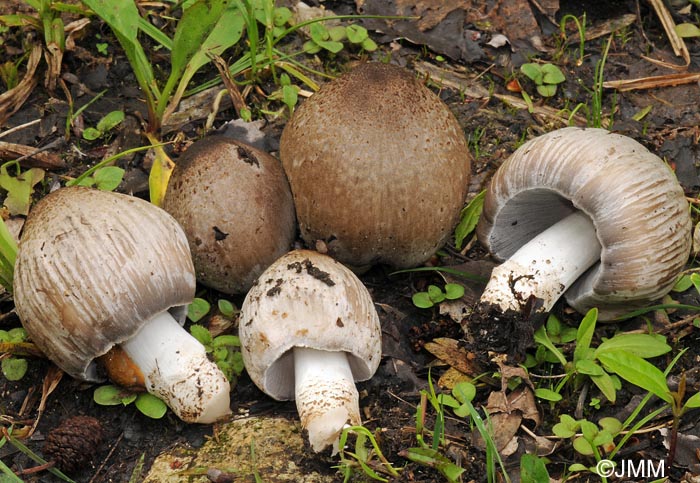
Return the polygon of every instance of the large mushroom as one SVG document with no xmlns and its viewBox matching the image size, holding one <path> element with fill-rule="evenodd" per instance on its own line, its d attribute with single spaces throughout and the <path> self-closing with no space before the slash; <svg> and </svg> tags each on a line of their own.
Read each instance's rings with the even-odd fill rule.
<svg viewBox="0 0 700 483">
<path fill-rule="evenodd" d="M 330 257 L 309 250 L 295 250 L 281 257 L 263 273 L 248 293 L 242 306 L 239 330 L 245 366 L 253 382 L 265 393 L 278 400 L 295 400 L 302 425 L 308 431 L 311 447 L 318 452 L 332 444 L 336 453 L 338 436 L 345 424 L 360 424 L 359 397 L 354 381 L 368 380 L 377 369 L 381 356 L 381 327 L 370 294 L 354 273 Z"/>
<path fill-rule="evenodd" d="M 36 204 L 26 221 L 20 241 L 15 269 L 14 292 L 17 313 L 32 339 L 48 358 L 73 377 L 90 381 L 101 380 L 95 359 L 106 354 L 118 345 L 133 362 L 148 391 L 162 399 L 183 421 L 206 423 L 212 422 L 230 413 L 229 383 L 217 366 L 208 359 L 203 346 L 181 327 L 188 303 L 192 301 L 195 291 L 195 277 L 186 237 L 177 222 L 164 211 L 145 201 L 131 196 L 81 187 L 62 188 L 48 195 Z"/>
<path fill-rule="evenodd" d="M 180 158 L 170 180 L 163 206 L 182 226 L 188 238 L 198 279 L 201 283 L 226 293 L 244 293 L 265 268 L 290 249 L 296 233 L 296 223 L 292 196 L 286 176 L 279 161 L 267 153 L 240 142 L 220 136 L 212 136 L 195 142 Z"/>
<path fill-rule="evenodd" d="M 298 108 L 282 133 L 280 147 L 280 158 L 290 181 L 302 237 L 311 247 L 319 240 L 326 242 L 330 255 L 348 265 L 361 269 L 376 263 L 384 263 L 399 268 L 415 266 L 428 259 L 446 241 L 457 221 L 466 197 L 470 172 L 470 155 L 462 129 L 448 107 L 408 71 L 395 65 L 376 63 L 365 63 L 325 85 Z"/>
<path fill-rule="evenodd" d="M 495 269 L 480 301 L 482 312 L 496 314 L 519 314 L 525 306 L 537 313 L 547 313 L 563 293 L 570 305 L 582 313 L 597 306 L 600 320 L 609 320 L 625 312 L 659 298 L 670 290 L 688 258 L 691 242 L 691 221 L 683 190 L 669 167 L 659 158 L 633 139 L 601 129 L 568 127 L 545 134 L 522 145 L 495 173 L 485 198 L 483 214 L 477 229 L 478 238 L 497 260 L 507 260 Z"/>
</svg>

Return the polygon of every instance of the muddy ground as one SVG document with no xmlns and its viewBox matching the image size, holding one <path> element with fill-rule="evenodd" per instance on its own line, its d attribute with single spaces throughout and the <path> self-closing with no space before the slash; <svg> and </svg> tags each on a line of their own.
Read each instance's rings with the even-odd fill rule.
<svg viewBox="0 0 700 483">
<path fill-rule="evenodd" d="M 700 41 L 686 38 L 689 64 L 673 50 L 656 12 L 644 1 L 450 2 L 451 7 L 422 4 L 410 8 L 402 2 L 357 1 L 322 2 L 326 8 L 342 14 L 420 15 L 422 20 L 365 21 L 380 49 L 370 54 L 351 50 L 305 58 L 309 65 L 334 75 L 365 59 L 386 59 L 417 72 L 450 107 L 465 130 L 474 159 L 469 198 L 481 191 L 498 165 L 525 140 L 569 123 L 584 125 L 589 121 L 583 108 L 569 120 L 569 114 L 580 104 L 590 107 L 596 66 L 609 39 L 611 44 L 604 70 L 604 81 L 618 81 L 700 71 Z M 44 63 L 35 73 L 39 81 L 25 102 L 0 127 L 0 141 L 43 149 L 50 156 L 44 181 L 35 188 L 35 200 L 69 177 L 74 177 L 109 154 L 147 143 L 142 134 L 144 107 L 130 67 L 107 27 L 94 18 L 75 38 L 75 45 L 63 57 L 61 81 L 65 87 L 49 92 L 43 87 Z M 411 294 L 443 279 L 429 272 L 394 275 L 388 267 L 376 267 L 362 277 L 377 304 L 384 331 L 384 360 L 375 378 L 359 385 L 368 429 L 381 429 L 380 444 L 388 460 L 403 468 L 399 481 L 445 481 L 438 471 L 406 460 L 401 454 L 416 445 L 415 414 L 421 390 L 427 388 L 429 366 L 435 380 L 448 368 L 425 349 L 425 344 L 437 338 L 461 338 L 459 324 L 436 309 L 417 309 L 411 302 Z M 160 420 L 150 420 L 133 407 L 99 406 L 92 401 L 94 385 L 62 377 L 41 408 L 42 386 L 49 380 L 51 363 L 33 356 L 26 377 L 15 383 L 0 377 L 0 425 L 20 433 L 37 423 L 32 435 L 22 443 L 40 455 L 48 432 L 73 415 L 96 417 L 102 429 L 101 443 L 90 449 L 90 460 L 70 474 L 75 481 L 139 481 L 159 453 L 181 442 L 197 448 L 215 433 L 215 427 L 183 424 L 169 412 Z M 610 129 L 633 137 L 670 163 L 690 199 L 700 192 L 699 109 L 700 90 L 697 77 L 688 82 L 626 91 L 606 87 L 602 96 L 603 118 Z M 672 384 L 685 370 L 689 395 L 700 390 L 697 366 L 700 356 L 700 330 L 692 325 L 692 312 L 677 311 L 599 328 L 595 338 L 612 335 L 615 330 L 644 328 L 650 322 L 666 334 L 675 351 L 656 362 L 663 369 L 679 350 L 688 349 L 670 378 Z M 472 438 L 469 424 L 452 416 L 447 421 L 445 455 L 466 469 L 461 481 L 485 481 L 484 453 Z M 191 141 L 224 127 L 236 112 L 225 103 L 208 124 L 201 112 L 164 129 L 163 139 L 177 141 L 166 148 L 175 160 Z M 669 481 L 697 481 L 700 476 L 700 426 L 697 410 L 685 414 L 679 431 L 685 436 Z M 293 403 L 276 403 L 263 395 L 244 374 L 232 392 L 233 414 L 297 416 Z M 269 114 L 282 106 L 265 99 L 276 87 L 265 81 L 245 99 L 262 123 L 270 151 L 275 152 L 286 116 Z M 535 93 L 535 86 L 518 72 L 520 64 L 535 58 L 558 65 L 567 77 L 553 97 L 544 99 Z M 459 265 L 466 271 L 488 273 L 491 262 L 476 240 L 469 239 L 466 251 L 446 246 L 432 264 Z M 625 448 L 626 454 L 658 461 L 668 455 L 659 429 L 670 420 L 666 412 L 653 421 L 656 428 L 636 435 Z M 127 172 L 118 190 L 146 198 L 150 156 L 136 153 L 117 162 Z M 12 444 L 0 447 L 0 459 L 28 482 L 60 481 L 46 471 L 32 469 L 38 465 Z M 79 137 L 81 126 L 91 126 L 113 109 L 124 109 L 127 118 L 108 138 L 88 143 Z M 603 402 L 600 409 L 587 408 L 585 415 L 593 419 L 607 415 L 626 416 L 639 403 L 641 391 L 625 384 L 615 405 Z M 29 27 L 4 31 L 0 62 L 14 61 L 25 52 L 36 35 Z M 550 475 L 560 482 L 572 462 L 587 462 L 563 441 L 548 455 Z M 540 400 L 541 425 L 526 428 L 540 435 L 550 435 L 559 413 L 573 413 L 577 395 L 553 409 Z M 585 56 L 580 60 L 574 25 L 568 23 L 566 39 L 560 36 L 558 21 L 568 13 L 579 17 L 586 13 Z M 68 93 L 78 108 L 104 89 L 108 92 L 86 108 L 65 139 Z M 698 21 L 699 9 L 682 1 L 664 7 L 677 23 Z M 296 465 L 334 475 L 336 459 L 311 453 Z M 0 330 L 19 326 L 9 295 L 0 300 Z M 530 113 L 511 82 L 515 76 L 532 96 L 535 109 Z M 555 309 L 565 322 L 575 325 L 580 317 L 562 304 Z M 466 305 L 478 298 L 479 285 L 462 280 L 467 286 Z M 108 55 L 97 55 L 94 46 L 97 36 L 108 43 Z M 520 452 L 504 459 L 516 478 Z M 33 9 L 11 3 L 0 8 L 0 14 Z M 484 404 L 490 390 L 481 385 L 475 403 Z M 689 292 L 673 296 L 686 303 L 697 303 Z M 195 83 L 216 75 L 211 68 L 194 78 Z M 215 302 L 220 295 L 204 289 L 198 294 Z M 575 477 L 573 481 L 599 481 L 589 473 Z M 168 59 L 155 51 L 151 59 L 156 66 Z M 292 49 L 302 40 L 292 38 L 287 48 Z M 28 158 L 24 166 L 36 165 L 36 158 Z"/>
</svg>

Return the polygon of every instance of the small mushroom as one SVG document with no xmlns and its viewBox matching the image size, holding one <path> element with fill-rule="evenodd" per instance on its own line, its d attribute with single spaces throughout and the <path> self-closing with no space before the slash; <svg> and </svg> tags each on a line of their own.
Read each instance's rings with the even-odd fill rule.
<svg viewBox="0 0 700 483">
<path fill-rule="evenodd" d="M 365 63 L 325 85 L 299 107 L 283 130 L 280 146 L 280 157 L 291 186 L 302 237 L 311 247 L 319 240 L 325 242 L 329 255 L 359 270 L 376 263 L 384 263 L 399 268 L 415 266 L 427 260 L 443 245 L 455 226 L 466 197 L 470 172 L 470 155 L 462 129 L 448 107 L 408 71 L 393 64 Z"/>
<path fill-rule="evenodd" d="M 248 293 L 242 306 L 239 330 L 243 359 L 251 379 L 264 392 L 277 400 L 295 400 L 302 425 L 308 431 L 311 447 L 317 452 L 332 444 L 336 453 L 338 436 L 345 424 L 360 424 L 359 397 L 354 382 L 368 380 L 377 369 L 381 356 L 381 327 L 370 294 L 357 277 L 342 264 L 327 256 L 309 250 L 295 250 L 278 259 L 263 273 Z"/>
<path fill-rule="evenodd" d="M 661 297 L 669 291 L 687 261 L 691 244 L 689 208 L 682 189 L 671 170 L 664 162 L 633 139 L 601 129 L 568 127 L 545 134 L 522 145 L 495 173 L 485 198 L 483 214 L 477 229 L 478 238 L 497 260 L 507 260 L 495 269 L 480 301 L 482 307 L 493 308 L 496 313 L 519 312 L 527 306 L 538 313 L 547 313 L 563 293 L 571 306 L 583 313 L 593 307 L 599 308 L 599 320 L 609 320 L 627 311 Z"/>
<path fill-rule="evenodd" d="M 15 267 L 14 294 L 17 313 L 32 339 L 48 358 L 73 377 L 90 381 L 101 380 L 95 359 L 107 353 L 114 345 L 119 345 L 139 369 L 148 391 L 161 398 L 183 421 L 206 423 L 213 422 L 229 413 L 229 384 L 222 372 L 208 359 L 203 346 L 181 327 L 187 306 L 195 294 L 195 277 L 186 237 L 177 222 L 164 211 L 145 201 L 131 196 L 81 187 L 62 188 L 46 196 L 34 206 L 24 226 Z"/>
<path fill-rule="evenodd" d="M 296 233 L 296 224 L 292 196 L 286 176 L 279 161 L 270 155 L 251 146 L 220 136 L 212 136 L 196 142 L 180 157 L 170 180 L 163 206 L 181 225 L 187 235 L 198 280 L 203 284 L 225 293 L 244 293 L 265 268 L 290 249 Z"/>
</svg>

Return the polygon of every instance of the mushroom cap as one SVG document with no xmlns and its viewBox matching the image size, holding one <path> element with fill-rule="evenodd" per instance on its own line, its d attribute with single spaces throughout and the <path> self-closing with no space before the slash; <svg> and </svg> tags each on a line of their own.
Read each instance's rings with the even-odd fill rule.
<svg viewBox="0 0 700 483">
<path fill-rule="evenodd" d="M 159 312 L 169 310 L 184 323 L 185 306 L 194 299 L 196 280 L 185 234 L 175 220 L 163 210 L 143 200 L 127 195 L 81 187 L 61 188 L 46 196 L 34 206 L 24 226 L 15 266 L 14 295 L 17 313 L 31 338 L 48 358 L 73 377 L 94 381 L 99 379 L 93 359 L 106 353 L 113 346 L 131 338 L 147 320 Z"/>
<path fill-rule="evenodd" d="M 522 145 L 495 173 L 486 196 L 481 220 L 477 228 L 478 238 L 498 260 L 505 260 L 534 236 L 576 210 L 584 212 L 593 221 L 602 249 L 600 262 L 593 266 L 570 287 L 565 296 L 570 305 L 582 313 L 593 307 L 598 307 L 600 320 L 607 320 L 665 295 L 672 287 L 678 274 L 687 262 L 691 244 L 691 223 L 688 204 L 673 172 L 662 160 L 633 139 L 601 129 L 568 127 L 545 134 Z"/>
<path fill-rule="evenodd" d="M 283 130 L 280 146 L 280 157 L 291 185 L 302 237 L 311 246 L 318 240 L 326 241 L 330 255 L 348 265 L 362 268 L 378 262 L 401 268 L 415 266 L 428 259 L 448 238 L 457 221 L 467 193 L 470 171 L 470 155 L 462 129 L 448 107 L 409 72 L 397 66 L 379 63 L 365 63 L 325 85 L 299 107 Z"/>
<path fill-rule="evenodd" d="M 293 350 L 294 346 L 330 351 L 343 351 L 347 353 L 355 381 L 367 380 L 375 373 L 381 358 L 381 330 L 380 323 L 369 292 L 353 272 L 331 257 L 308 250 L 295 250 L 278 259 L 260 276 L 247 295 L 242 306 L 239 330 L 244 363 L 253 382 L 264 392 L 278 400 L 294 400 L 295 380 Z"/>
<path fill-rule="evenodd" d="M 265 268 L 290 249 L 296 234 L 296 223 L 292 196 L 286 176 L 279 161 L 267 153 L 240 142 L 220 136 L 212 136 L 196 142 L 180 157 L 171 178 L 162 207 L 175 217 L 184 229 L 189 241 L 198 280 L 203 284 L 225 293 L 244 293 Z"/>
</svg>

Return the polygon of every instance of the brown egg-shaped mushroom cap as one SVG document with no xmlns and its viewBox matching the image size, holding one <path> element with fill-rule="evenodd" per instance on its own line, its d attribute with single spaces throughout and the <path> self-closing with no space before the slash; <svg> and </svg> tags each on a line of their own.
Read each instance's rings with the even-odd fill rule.
<svg viewBox="0 0 700 483">
<path fill-rule="evenodd" d="M 94 381 L 99 379 L 93 359 L 104 354 L 113 346 L 131 338 L 147 320 L 156 314 L 169 309 L 183 322 L 185 306 L 194 299 L 196 281 L 186 237 L 178 223 L 165 211 L 141 199 L 122 194 L 81 187 L 61 188 L 46 196 L 34 206 L 23 228 L 15 267 L 14 296 L 17 313 L 31 338 L 48 358 L 73 377 Z"/>
<path fill-rule="evenodd" d="M 479 239 L 497 259 L 504 260 L 537 234 L 577 209 L 588 215 L 594 224 L 602 249 L 600 261 L 577 280 L 565 295 L 569 304 L 581 312 L 598 306 L 600 320 L 607 320 L 663 296 L 671 289 L 677 276 L 687 261 L 691 244 L 689 208 L 682 189 L 670 168 L 659 158 L 633 139 L 601 129 L 568 127 L 545 134 L 522 145 L 495 173 L 486 196 L 482 217 L 477 229 Z"/>
<path fill-rule="evenodd" d="M 368 290 L 352 271 L 330 257 L 310 250 L 295 250 L 281 257 L 264 272 L 249 291 L 242 306 L 239 327 L 243 359 L 250 377 L 261 390 L 277 400 L 294 400 L 294 363 L 292 350 L 295 346 L 321 350 L 346 352 L 355 381 L 367 380 L 375 373 L 381 358 L 381 329 L 377 313 Z"/>
<path fill-rule="evenodd" d="M 279 161 L 271 155 L 246 144 L 220 136 L 213 136 L 196 142 L 180 157 L 170 180 L 163 207 L 177 219 L 187 234 L 198 279 L 203 284 L 226 293 L 244 293 L 265 268 L 290 249 L 296 233 L 296 223 L 292 196 L 286 176 Z"/>
<path fill-rule="evenodd" d="M 302 237 L 311 245 L 317 240 L 325 241 L 332 256 L 351 266 L 362 267 L 377 263 L 385 263 L 400 268 L 415 266 L 431 257 L 452 232 L 464 203 L 470 175 L 470 156 L 462 129 L 447 106 L 407 70 L 391 64 L 365 63 L 326 84 L 297 109 L 281 135 L 280 157 L 290 181 Z"/>
</svg>

